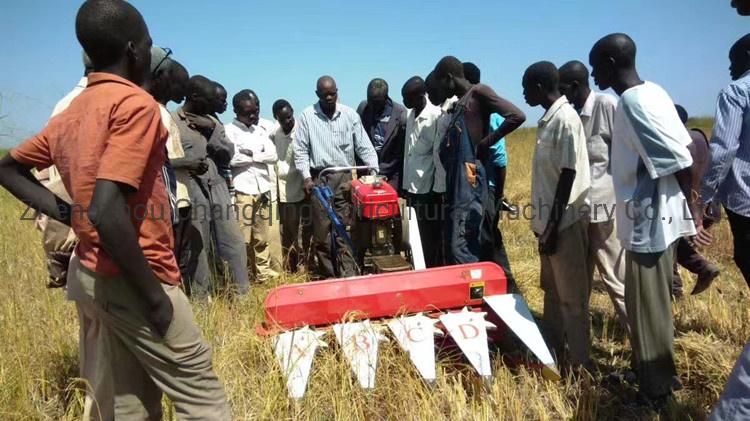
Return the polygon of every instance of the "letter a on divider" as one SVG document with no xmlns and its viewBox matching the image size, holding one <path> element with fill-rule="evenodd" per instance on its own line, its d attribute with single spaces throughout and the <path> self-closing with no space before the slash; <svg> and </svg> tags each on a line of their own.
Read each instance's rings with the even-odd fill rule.
<svg viewBox="0 0 750 421">
<path fill-rule="evenodd" d="M 462 312 L 445 314 L 440 316 L 440 320 L 448 332 L 453 338 L 472 365 L 481 376 L 489 378 L 492 374 L 489 356 L 487 333 L 487 328 L 496 327 L 485 320 L 486 313 L 472 312 L 465 308 Z"/>
<path fill-rule="evenodd" d="M 375 378 L 378 358 L 379 342 L 388 340 L 371 325 L 369 320 L 365 320 L 365 322 L 337 324 L 333 326 L 335 336 L 345 355 L 362 388 L 367 389 L 371 389 L 375 387 Z"/>
<path fill-rule="evenodd" d="M 520 295 L 514 294 L 492 296 L 484 297 L 484 299 L 490 307 L 518 337 L 537 357 L 544 365 L 543 376 L 549 380 L 560 380 L 560 375 L 555 362 L 537 326 L 525 301 Z"/>
<path fill-rule="evenodd" d="M 275 347 L 275 354 L 280 363 L 282 371 L 286 378 L 288 391 L 291 398 L 300 399 L 304 396 L 306 389 L 314 356 L 318 347 L 326 347 L 327 345 L 320 338 L 326 334 L 323 332 L 316 332 L 305 326 L 303 329 L 283 333 L 276 338 Z"/>
<path fill-rule="evenodd" d="M 443 333 L 435 327 L 437 320 L 427 317 L 422 314 L 409 317 L 401 317 L 390 321 L 388 325 L 402 350 L 408 353 L 411 360 L 423 378 L 432 383 L 436 378 L 436 371 L 434 335 Z"/>
</svg>

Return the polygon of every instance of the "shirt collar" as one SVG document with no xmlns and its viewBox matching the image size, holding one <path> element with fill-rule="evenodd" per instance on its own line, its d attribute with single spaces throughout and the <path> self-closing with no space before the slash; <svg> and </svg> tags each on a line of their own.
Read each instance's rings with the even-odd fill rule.
<svg viewBox="0 0 750 421">
<path fill-rule="evenodd" d="M 320 102 L 316 102 L 314 105 L 314 109 L 316 113 L 328 119 L 328 117 L 323 111 L 320 105 Z M 337 102 L 335 110 L 331 119 L 329 120 L 333 120 L 337 118 L 341 113 L 340 107 L 338 103 Z"/>
<path fill-rule="evenodd" d="M 539 122 L 540 125 L 546 125 L 554 116 L 557 112 L 563 105 L 568 103 L 567 98 L 562 94 L 561 97 L 553 103 L 551 107 L 547 111 Z"/>
<path fill-rule="evenodd" d="M 87 86 L 93 86 L 98 84 L 109 83 L 116 83 L 125 85 L 134 88 L 141 89 L 139 86 L 130 81 L 126 79 L 111 73 L 97 72 L 91 72 L 86 78 L 87 82 Z"/>
<path fill-rule="evenodd" d="M 449 111 L 454 104 L 459 100 L 457 96 L 453 96 L 445 101 L 441 106 L 441 111 L 445 112 Z"/>
<path fill-rule="evenodd" d="M 738 80 L 741 79 L 743 79 L 749 76 L 750 76 L 750 70 L 746 71 Z"/>
<path fill-rule="evenodd" d="M 250 126 L 247 125 L 236 118 L 234 119 L 233 120 L 233 124 L 244 131 L 254 131 L 257 129 L 258 125 Z"/>
<path fill-rule="evenodd" d="M 88 78 L 87 76 L 83 76 L 79 81 L 77 85 L 78 88 L 86 88 L 88 84 Z"/>
<path fill-rule="evenodd" d="M 592 90 L 588 96 L 586 100 L 582 109 L 580 110 L 579 115 L 589 117 L 593 116 L 593 111 L 596 100 L 596 93 Z"/>
</svg>

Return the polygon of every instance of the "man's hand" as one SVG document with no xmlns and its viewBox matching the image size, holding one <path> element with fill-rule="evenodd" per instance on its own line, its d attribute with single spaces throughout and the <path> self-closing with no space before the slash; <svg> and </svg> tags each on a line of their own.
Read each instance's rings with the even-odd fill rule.
<svg viewBox="0 0 750 421">
<path fill-rule="evenodd" d="M 490 137 L 486 137 L 481 140 L 477 147 L 476 159 L 485 164 L 489 158 L 490 154 Z"/>
<path fill-rule="evenodd" d="M 693 243 L 694 246 L 701 247 L 706 247 L 711 245 L 713 241 L 713 234 L 704 226 L 704 209 L 699 202 L 693 202 L 690 207 L 697 233 L 695 236 L 690 238 L 689 241 Z"/>
<path fill-rule="evenodd" d="M 185 113 L 189 124 L 189 127 L 195 130 L 214 130 L 216 124 L 212 119 L 205 116 L 201 116 L 191 113 Z"/>
<path fill-rule="evenodd" d="M 312 178 L 306 178 L 304 182 L 304 187 L 305 193 L 309 196 L 312 192 L 314 185 Z"/>
<path fill-rule="evenodd" d="M 548 225 L 544 232 L 538 239 L 538 250 L 541 255 L 547 255 L 547 256 L 555 254 L 556 250 L 558 235 L 558 231 L 556 226 Z"/>
<path fill-rule="evenodd" d="M 173 319 L 173 306 L 168 296 L 164 293 L 162 297 L 156 302 L 150 306 L 148 313 L 146 317 L 153 327 L 156 334 L 159 338 L 164 338 Z"/>
<path fill-rule="evenodd" d="M 199 159 L 188 164 L 186 168 L 191 175 L 201 175 L 205 174 L 208 170 L 209 166 L 205 159 Z"/>
</svg>

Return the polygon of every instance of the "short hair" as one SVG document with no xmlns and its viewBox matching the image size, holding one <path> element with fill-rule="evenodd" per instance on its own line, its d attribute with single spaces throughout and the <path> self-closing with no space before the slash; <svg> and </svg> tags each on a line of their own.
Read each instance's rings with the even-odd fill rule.
<svg viewBox="0 0 750 421">
<path fill-rule="evenodd" d="M 683 124 L 686 124 L 689 118 L 689 115 L 686 109 L 680 105 L 675 103 L 675 107 L 677 111 L 677 113 L 680 119 Z"/>
<path fill-rule="evenodd" d="M 334 78 L 328 75 L 324 75 L 319 78 L 316 83 L 316 90 L 320 90 L 321 85 L 325 83 L 332 83 L 336 87 L 336 83 Z"/>
<path fill-rule="evenodd" d="M 479 68 L 474 63 L 470 62 L 464 62 L 463 65 L 463 70 L 465 78 L 472 84 L 476 84 L 480 83 L 481 77 L 481 72 Z"/>
<path fill-rule="evenodd" d="M 222 90 L 226 92 L 226 88 L 220 83 L 215 81 L 213 81 L 214 86 L 220 90 Z"/>
<path fill-rule="evenodd" d="M 635 67 L 637 50 L 636 44 L 631 37 L 623 33 L 614 33 L 606 36 L 597 41 L 592 49 L 592 53 L 596 56 L 613 57 L 618 68 L 631 68 Z"/>
<path fill-rule="evenodd" d="M 417 90 L 423 94 L 426 93 L 426 82 L 419 76 L 413 76 L 405 82 L 402 88 L 402 95 L 413 90 Z"/>
<path fill-rule="evenodd" d="M 548 61 L 540 61 L 529 66 L 524 75 L 524 78 L 528 81 L 536 84 L 540 84 L 542 88 L 545 92 L 550 92 L 559 89 L 559 76 L 558 71 L 554 64 Z"/>
<path fill-rule="evenodd" d="M 463 63 L 457 58 L 453 56 L 446 56 L 439 61 L 436 66 L 434 70 L 436 78 L 442 78 L 451 73 L 454 77 L 465 78 L 463 67 Z"/>
<path fill-rule="evenodd" d="M 747 34 L 735 42 L 731 48 L 732 53 L 733 52 L 750 51 L 750 34 Z"/>
<path fill-rule="evenodd" d="M 576 81 L 581 85 L 585 86 L 589 86 L 589 78 L 590 76 L 589 71 L 585 64 L 577 60 L 572 60 L 561 66 L 558 70 L 560 80 L 569 82 Z"/>
<path fill-rule="evenodd" d="M 201 75 L 195 75 L 189 79 L 187 88 L 188 92 L 188 97 L 196 94 L 206 98 L 211 98 L 214 94 L 214 86 L 212 81 L 205 77 Z"/>
<path fill-rule="evenodd" d="M 291 105 L 287 100 L 283 99 L 278 99 L 280 100 L 275 101 L 272 106 L 272 111 L 274 118 L 276 118 L 279 112 L 288 106 L 292 111 L 293 109 Z"/>
<path fill-rule="evenodd" d="M 242 102 L 248 101 L 252 101 L 259 106 L 258 102 L 257 97 L 253 91 L 249 89 L 244 89 L 235 94 L 232 101 L 233 106 L 235 109 L 239 108 Z"/>
<path fill-rule="evenodd" d="M 88 0 L 79 8 L 76 18 L 76 35 L 82 47 L 91 60 L 95 67 L 105 67 L 113 64 L 120 60 L 125 49 L 129 42 L 140 43 L 148 34 L 148 29 L 142 16 L 135 7 L 122 0 Z"/>
<path fill-rule="evenodd" d="M 375 78 L 369 82 L 367 89 L 367 96 L 374 95 L 379 95 L 381 94 L 387 97 L 389 92 L 389 88 L 388 84 L 384 79 L 380 78 Z"/>
</svg>

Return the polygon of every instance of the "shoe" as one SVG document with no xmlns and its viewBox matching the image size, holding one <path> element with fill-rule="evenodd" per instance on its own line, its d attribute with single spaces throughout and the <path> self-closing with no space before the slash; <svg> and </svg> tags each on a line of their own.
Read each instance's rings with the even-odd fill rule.
<svg viewBox="0 0 750 421">
<path fill-rule="evenodd" d="M 708 268 L 699 275 L 695 286 L 690 295 L 697 295 L 703 292 L 709 288 L 713 282 L 720 274 L 720 269 L 716 265 L 710 264 Z"/>
</svg>

